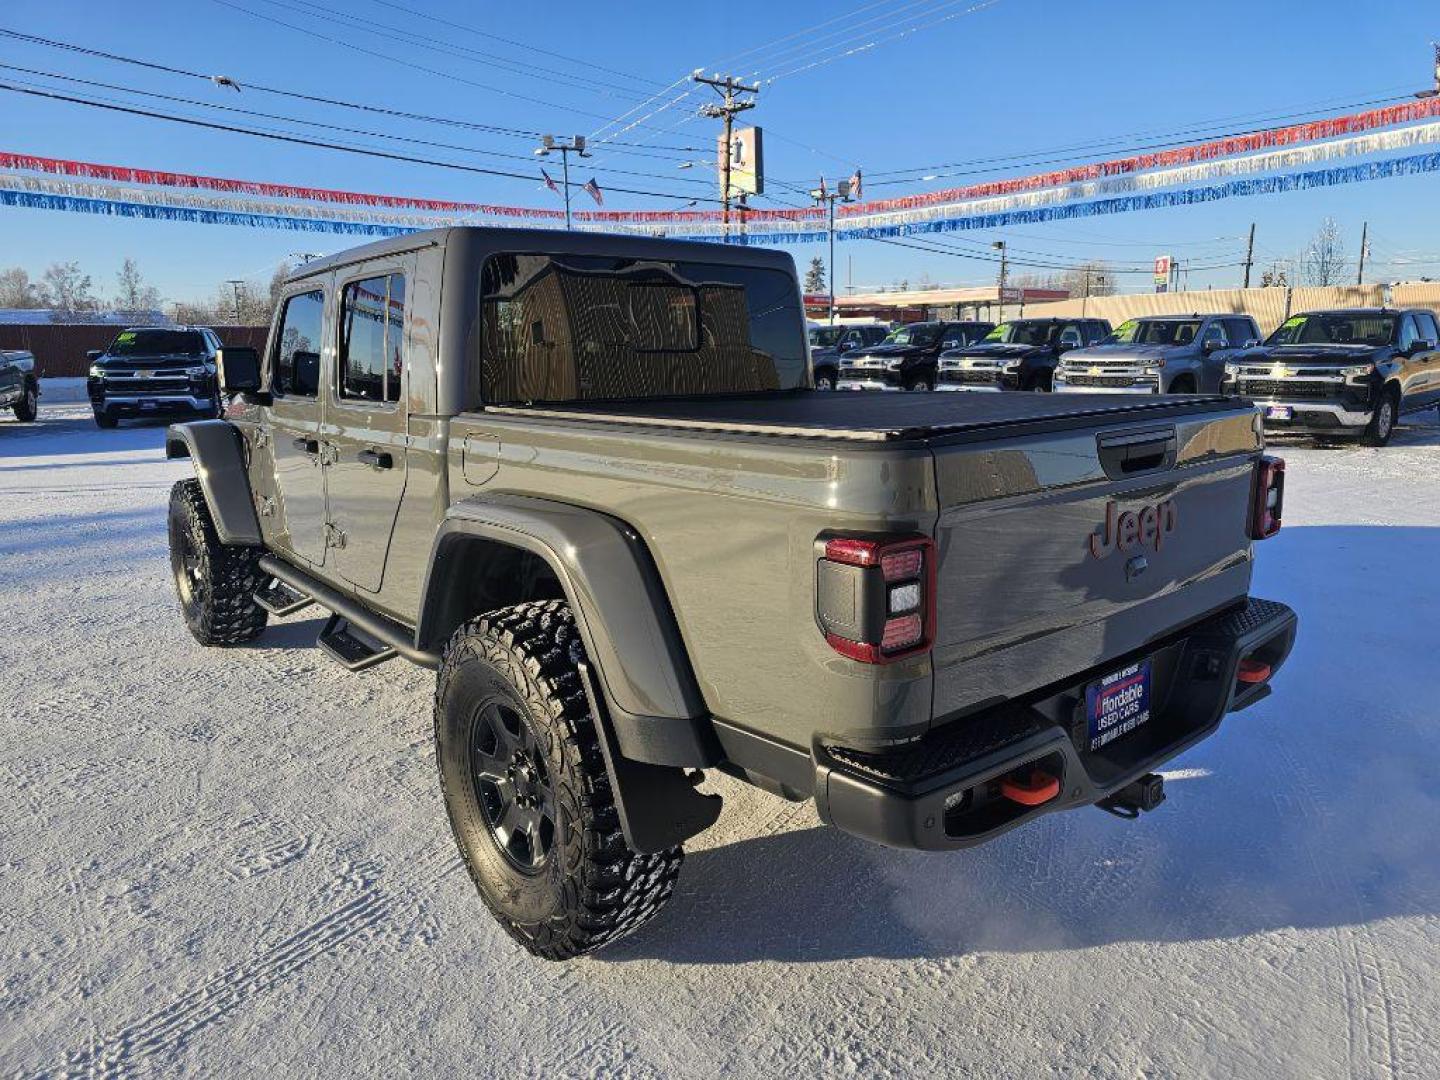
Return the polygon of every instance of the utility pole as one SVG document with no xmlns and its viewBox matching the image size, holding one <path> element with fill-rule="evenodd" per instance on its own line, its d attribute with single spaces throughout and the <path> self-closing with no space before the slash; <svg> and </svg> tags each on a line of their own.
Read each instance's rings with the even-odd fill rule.
<svg viewBox="0 0 1440 1080">
<path fill-rule="evenodd" d="M 998 277 L 997 300 L 998 304 L 997 323 L 1004 323 L 1004 298 L 1007 274 L 1007 251 L 1005 241 L 992 241 L 992 247 L 1000 252 L 1000 265 Z"/>
<path fill-rule="evenodd" d="M 570 187 L 568 172 L 568 157 L 571 152 L 582 158 L 587 158 L 591 156 L 586 148 L 586 137 L 578 134 L 568 143 L 558 140 L 554 135 L 546 134 L 542 136 L 541 146 L 534 151 L 535 155 L 541 157 L 547 156 L 552 152 L 559 152 L 562 156 L 563 195 L 565 208 L 565 221 L 567 230 L 572 229 Z"/>
<path fill-rule="evenodd" d="M 1363 285 L 1363 278 L 1365 265 L 1368 249 L 1368 221 L 1363 223 L 1358 262 L 1357 285 Z"/>
<path fill-rule="evenodd" d="M 1415 97 L 1423 99 L 1440 96 L 1440 43 L 1432 43 L 1434 50 L 1434 83 L 1432 88 L 1415 93 Z"/>
<path fill-rule="evenodd" d="M 713 87 L 721 95 L 723 103 L 703 105 L 699 113 L 708 118 L 723 120 L 723 132 L 724 154 L 722 164 L 721 198 L 722 204 L 722 223 L 728 227 L 730 219 L 731 189 L 731 164 L 733 156 L 733 119 L 736 114 L 757 106 L 754 97 L 742 98 L 742 94 L 757 95 L 761 86 L 758 82 L 748 86 L 734 76 L 722 77 L 715 73 L 706 78 L 698 68 L 692 75 L 693 82 Z"/>
<path fill-rule="evenodd" d="M 834 325 L 835 315 L 835 206 L 837 201 L 851 202 L 851 182 L 847 179 L 837 181 L 833 192 L 828 189 L 822 176 L 820 186 L 809 193 L 817 203 L 827 205 L 827 225 L 829 245 L 828 281 L 829 289 L 829 324 Z"/>
<path fill-rule="evenodd" d="M 1251 282 L 1251 272 L 1253 264 L 1253 257 L 1256 225 L 1253 222 L 1250 226 L 1246 257 L 1244 264 L 1243 288 L 1248 289 Z"/>
<path fill-rule="evenodd" d="M 1085 318 L 1088 310 L 1088 300 L 1091 294 L 1091 275 L 1095 275 L 1097 284 L 1105 284 L 1105 279 L 1103 274 L 1087 266 L 1082 268 L 1084 280 L 1082 303 L 1082 318 Z"/>
<path fill-rule="evenodd" d="M 225 282 L 231 285 L 234 295 L 234 320 L 237 325 L 240 323 L 240 292 L 245 283 L 244 279 L 230 279 Z"/>
</svg>

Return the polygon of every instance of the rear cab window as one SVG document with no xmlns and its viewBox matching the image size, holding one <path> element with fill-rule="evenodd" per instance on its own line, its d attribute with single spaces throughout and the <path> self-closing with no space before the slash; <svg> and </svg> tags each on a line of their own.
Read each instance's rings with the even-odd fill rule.
<svg viewBox="0 0 1440 1080">
<path fill-rule="evenodd" d="M 349 282 L 342 287 L 340 301 L 337 393 L 341 400 L 393 405 L 400 400 L 404 369 L 404 329 L 406 284 L 404 274 L 392 273 Z"/>
<path fill-rule="evenodd" d="M 595 256 L 513 253 L 490 256 L 481 272 L 482 322 L 476 404 L 530 404 L 752 393 L 803 389 L 808 381 L 808 359 L 803 313 L 793 277 L 780 271 L 719 263 L 678 262 Z"/>
</svg>

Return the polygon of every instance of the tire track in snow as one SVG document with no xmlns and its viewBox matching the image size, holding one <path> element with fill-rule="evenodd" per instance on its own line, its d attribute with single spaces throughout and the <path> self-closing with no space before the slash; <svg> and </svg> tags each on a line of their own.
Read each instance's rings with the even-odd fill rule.
<svg viewBox="0 0 1440 1080">
<path fill-rule="evenodd" d="M 425 905 L 421 894 L 451 872 L 458 861 L 445 847 L 439 846 L 417 856 L 392 889 L 384 888 L 368 873 L 358 879 L 344 874 L 322 890 L 321 896 L 332 900 L 357 883 L 361 891 L 267 949 L 227 968 L 204 983 L 105 1038 L 94 1040 L 85 1051 L 72 1052 L 57 1067 L 39 1070 L 32 1076 L 78 1078 L 123 1076 L 152 1059 L 163 1060 L 186 1045 L 195 1036 L 224 1021 L 258 997 L 278 987 L 308 965 L 332 955 L 352 939 L 371 932 L 382 932 L 389 923 L 401 931 Z"/>
</svg>

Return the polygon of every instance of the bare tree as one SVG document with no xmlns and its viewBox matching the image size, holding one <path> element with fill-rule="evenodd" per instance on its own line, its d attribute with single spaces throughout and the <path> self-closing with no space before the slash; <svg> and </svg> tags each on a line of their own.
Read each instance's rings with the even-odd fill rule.
<svg viewBox="0 0 1440 1080">
<path fill-rule="evenodd" d="M 1113 295 L 1118 291 L 1115 282 L 1115 276 L 1106 263 L 1099 261 L 1089 261 L 1063 272 L 1055 280 L 1056 286 L 1067 290 L 1072 297 L 1088 296 L 1092 297 Z"/>
<path fill-rule="evenodd" d="M 1306 248 L 1301 259 L 1302 279 L 1306 284 L 1314 286 L 1329 286 L 1339 284 L 1345 276 L 1348 263 L 1339 227 L 1333 219 L 1327 217 Z"/>
<path fill-rule="evenodd" d="M 115 310 L 120 312 L 137 313 L 148 312 L 157 309 L 160 301 L 159 292 L 155 287 L 146 284 L 134 258 L 126 257 L 117 273 L 117 294 L 112 305 Z"/>
<path fill-rule="evenodd" d="M 97 310 L 100 303 L 92 292 L 93 284 L 90 276 L 82 273 L 78 262 L 51 263 L 44 273 L 41 290 L 45 305 L 55 309 L 58 316 Z"/>
<path fill-rule="evenodd" d="M 13 267 L 0 272 L 0 308 L 31 309 L 44 306 L 37 285 L 31 281 L 27 272 L 22 267 Z"/>
</svg>

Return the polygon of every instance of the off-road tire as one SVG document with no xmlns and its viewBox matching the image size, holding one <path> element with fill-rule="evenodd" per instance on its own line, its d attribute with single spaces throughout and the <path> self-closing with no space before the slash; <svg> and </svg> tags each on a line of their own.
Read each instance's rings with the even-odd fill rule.
<svg viewBox="0 0 1440 1080">
<path fill-rule="evenodd" d="M 108 430 L 116 428 L 118 424 L 118 419 L 105 413 L 95 413 L 95 424 L 101 429 Z"/>
<path fill-rule="evenodd" d="M 198 479 L 179 480 L 172 488 L 169 505 L 168 526 L 172 573 L 183 618 L 195 639 L 204 646 L 232 646 L 253 640 L 266 626 L 268 613 L 254 601 L 254 594 L 264 580 L 258 564 L 262 548 L 224 544 L 220 541 Z"/>
<path fill-rule="evenodd" d="M 491 612 L 462 624 L 448 641 L 438 673 L 435 700 L 436 751 L 442 789 L 452 831 L 471 876 L 487 907 L 511 936 L 535 956 L 558 961 L 588 953 L 636 930 L 656 915 L 671 894 L 684 856 L 679 845 L 658 854 L 641 854 L 628 847 L 620 826 L 609 779 L 578 669 L 586 654 L 570 608 L 563 600 L 531 602 Z M 511 863 L 482 807 L 476 781 L 473 738 L 487 707 L 507 707 L 528 728 L 535 749 L 542 755 L 554 804 L 553 840 L 542 864 L 528 873 Z"/>
<path fill-rule="evenodd" d="M 904 389 L 908 392 L 928 392 L 934 390 L 935 382 L 935 376 L 921 374 L 907 381 L 904 385 Z"/>
<path fill-rule="evenodd" d="M 38 413 L 38 392 L 34 386 L 27 385 L 21 399 L 12 407 L 17 420 L 24 422 L 32 422 L 36 420 Z"/>
<path fill-rule="evenodd" d="M 833 391 L 835 388 L 836 376 L 826 370 L 825 372 L 817 373 L 814 378 L 815 389 L 822 391 Z"/>
<path fill-rule="evenodd" d="M 1377 406 L 1370 422 L 1366 427 L 1362 435 L 1362 444 L 1371 447 L 1384 447 L 1391 441 L 1398 418 L 1399 404 L 1398 395 L 1393 388 L 1387 388 Z"/>
</svg>

